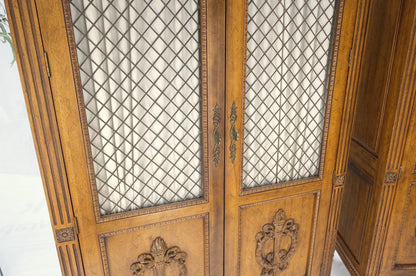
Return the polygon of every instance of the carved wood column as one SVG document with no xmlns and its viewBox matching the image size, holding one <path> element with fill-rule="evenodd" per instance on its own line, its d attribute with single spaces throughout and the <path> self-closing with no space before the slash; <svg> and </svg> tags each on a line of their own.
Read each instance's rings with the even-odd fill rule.
<svg viewBox="0 0 416 276">
<path fill-rule="evenodd" d="M 365 37 L 365 32 L 367 24 L 367 19 L 369 8 L 370 0 L 360 0 L 356 1 L 346 1 L 345 5 L 357 5 L 358 7 L 355 14 L 348 15 L 344 16 L 344 20 L 351 21 L 355 21 L 354 33 L 347 37 L 351 40 L 351 45 L 350 56 L 348 61 L 348 79 L 345 87 L 346 91 L 342 116 L 342 121 L 340 133 L 340 138 L 338 146 L 336 164 L 333 177 L 331 201 L 330 206 L 331 206 L 328 221 L 323 260 L 321 268 L 321 275 L 330 275 L 334 253 L 335 251 L 336 239 L 342 203 L 350 146 L 350 141 L 354 119 L 360 69 L 362 61 L 362 52 L 364 47 Z M 338 8 L 344 8 L 342 5 Z M 341 23 L 346 24 L 347 22 Z"/>
<path fill-rule="evenodd" d="M 39 26 L 36 4 L 34 0 L 6 0 L 5 2 L 16 54 L 16 58 L 29 117 L 33 137 L 41 172 L 49 212 L 57 247 L 57 251 L 63 275 L 84 275 L 84 271 L 78 241 L 76 220 L 73 213 L 68 186 L 67 179 L 53 102 L 49 81 L 50 75 L 47 62 L 47 54 L 44 52 L 41 33 Z"/>
</svg>

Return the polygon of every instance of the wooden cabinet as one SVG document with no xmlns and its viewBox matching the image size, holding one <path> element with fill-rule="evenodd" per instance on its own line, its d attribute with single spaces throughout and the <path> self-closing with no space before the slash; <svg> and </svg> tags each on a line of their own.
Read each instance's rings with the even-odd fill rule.
<svg viewBox="0 0 416 276">
<path fill-rule="evenodd" d="M 368 1 L 367 11 L 368 22 L 364 49 L 362 53 L 363 63 L 357 87 L 357 106 L 348 165 L 348 169 L 337 238 L 337 248 L 343 260 L 353 275 L 415 275 L 416 269 L 415 202 L 416 198 L 414 182 L 415 154 L 414 142 L 416 138 L 414 103 L 415 94 L 416 20 L 416 1 L 380 1 Z"/>
<path fill-rule="evenodd" d="M 62 270 L 64 275 L 233 275 L 329 275 L 346 171 L 358 73 L 362 65 L 363 36 L 367 1 L 228 1 L 218 0 L 172 1 L 7 0 L 7 5 L 16 51 Z"/>
</svg>

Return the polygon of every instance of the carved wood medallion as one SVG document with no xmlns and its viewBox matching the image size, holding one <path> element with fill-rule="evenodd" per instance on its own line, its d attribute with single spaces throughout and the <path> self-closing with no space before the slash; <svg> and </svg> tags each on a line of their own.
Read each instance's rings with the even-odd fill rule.
<svg viewBox="0 0 416 276">
<path fill-rule="evenodd" d="M 58 243 L 66 242 L 75 240 L 75 235 L 73 227 L 67 227 L 69 228 L 57 229 L 55 230 L 56 234 L 56 239 Z"/>
<path fill-rule="evenodd" d="M 153 271 L 153 276 L 165 276 L 165 268 L 167 265 L 176 264 L 179 272 L 179 276 L 187 276 L 187 270 L 185 265 L 186 253 L 181 251 L 179 247 L 175 246 L 168 248 L 166 243 L 161 237 L 157 237 L 152 243 L 150 250 L 150 253 L 143 253 L 138 256 L 138 261 L 132 264 L 130 268 L 133 272 L 133 276 L 143 276 L 146 271 Z"/>
<path fill-rule="evenodd" d="M 384 182 L 387 183 L 395 183 L 397 179 L 397 173 L 386 173 Z"/>
<path fill-rule="evenodd" d="M 261 232 L 258 232 L 256 236 L 257 245 L 255 255 L 256 253 L 256 259 L 258 263 L 262 268 L 261 276 L 272 275 L 276 275 L 279 273 L 284 271 L 288 267 L 290 259 L 296 251 L 298 230 L 299 226 L 295 223 L 293 219 L 287 219 L 284 210 L 280 209 L 276 213 L 273 223 L 269 223 L 264 225 Z M 264 252 L 266 249 L 266 243 L 272 242 L 273 246 L 268 248 L 272 248 L 272 252 Z M 286 248 L 280 248 L 284 243 Z"/>
<path fill-rule="evenodd" d="M 343 175 L 339 175 L 335 177 L 335 186 L 340 186 L 344 185 L 346 176 L 345 174 L 341 174 Z"/>
</svg>

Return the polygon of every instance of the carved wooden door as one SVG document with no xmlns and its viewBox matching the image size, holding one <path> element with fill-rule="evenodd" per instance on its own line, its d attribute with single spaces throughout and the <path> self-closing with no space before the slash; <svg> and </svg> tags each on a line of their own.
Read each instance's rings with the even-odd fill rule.
<svg viewBox="0 0 416 276">
<path fill-rule="evenodd" d="M 15 42 L 24 80 L 36 82 L 36 89 L 27 88 L 27 93 L 35 93 L 33 100 L 43 108 L 41 117 L 33 119 L 36 138 L 42 139 L 38 151 L 42 164 L 45 184 L 63 275 L 112 275 L 221 275 L 223 271 L 223 147 L 224 128 L 223 123 L 225 52 L 224 1 L 208 1 L 204 0 L 178 1 L 37 0 L 33 1 L 8 1 L 8 9 L 15 32 Z M 38 66 L 36 80 L 24 74 L 35 74 L 33 66 Z M 32 51 L 27 60 L 26 51 Z M 21 24 L 26 24 L 27 28 L 21 29 Z"/>
<path fill-rule="evenodd" d="M 342 187 L 354 93 L 346 90 L 357 1 L 330 0 L 320 1 L 233 1 L 213 0 L 171 1 L 7 0 L 21 73 L 62 269 L 64 275 L 300 275 L 328 274 L 338 211 L 330 211 L 329 205 L 337 206 L 340 197 L 334 186 Z"/>
<path fill-rule="evenodd" d="M 351 114 L 352 91 L 345 92 L 351 54 L 353 30 L 357 1 L 227 1 L 226 111 L 225 196 L 225 275 L 329 275 L 332 260 L 337 217 L 342 184 L 345 176 L 345 150 L 348 146 L 348 118 Z M 342 115 L 345 124 L 340 124 Z"/>
</svg>

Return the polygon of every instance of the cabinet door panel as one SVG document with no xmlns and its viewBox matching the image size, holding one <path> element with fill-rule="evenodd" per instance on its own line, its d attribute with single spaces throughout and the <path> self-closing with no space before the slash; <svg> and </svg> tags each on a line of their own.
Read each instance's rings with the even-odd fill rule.
<svg viewBox="0 0 416 276">
<path fill-rule="evenodd" d="M 78 236 L 84 270 L 87 275 L 122 275 L 133 273 L 131 265 L 138 262 L 137 257 L 143 253 L 149 253 L 153 242 L 159 247 L 165 243 L 168 249 L 176 246 L 186 255 L 185 263 L 188 273 L 221 275 L 223 258 L 223 153 L 221 140 L 223 134 L 224 74 L 224 33 L 225 7 L 223 1 L 130 1 L 126 2 L 90 1 L 52 1 L 34 0 L 42 36 L 41 47 L 49 59 L 50 77 L 45 75 L 50 84 L 58 135 L 54 137 L 62 144 L 63 161 L 60 165 L 65 169 L 70 193 L 64 194 L 72 203 L 79 231 Z M 177 271 L 177 265 L 167 265 L 157 273 Z M 137 240 L 127 246 L 120 246 L 129 239 Z M 153 273 L 156 268 L 145 273 Z"/>
<path fill-rule="evenodd" d="M 155 263 L 160 262 L 159 267 L 166 269 L 166 275 L 177 275 L 186 268 L 188 275 L 199 275 L 208 274 L 208 246 L 206 243 L 208 240 L 208 215 L 182 218 L 178 220 L 169 221 L 125 229 L 111 232 L 99 234 L 100 248 L 106 274 L 114 275 L 128 275 L 132 273 L 130 268 L 132 264 L 136 263 L 135 268 L 142 268 L 143 272 L 153 275 L 152 270 L 146 268 L 146 265 L 158 265 Z M 157 259 L 160 251 L 164 257 L 168 251 L 171 255 L 169 259 L 163 258 Z M 185 261 L 185 267 L 180 266 L 181 260 Z M 119 248 L 124 248 L 121 253 Z M 150 264 L 145 263 L 150 261 Z"/>
<path fill-rule="evenodd" d="M 243 275 L 247 270 L 253 275 L 261 275 L 262 265 L 268 267 L 268 273 L 307 274 L 318 275 L 320 271 L 328 216 L 342 108 L 345 94 L 344 86 L 347 76 L 346 64 L 337 64 L 338 58 L 346 58 L 349 53 L 349 39 L 343 39 L 352 23 L 340 27 L 343 21 L 344 1 L 227 1 L 227 48 L 226 147 L 225 225 L 225 275 Z M 265 260 L 261 265 L 256 260 L 256 242 L 253 235 L 259 232 L 262 226 L 273 221 L 273 216 L 279 209 L 288 214 L 286 218 L 293 218 L 305 234 L 302 247 L 290 257 L 296 261 L 280 266 L 290 243 L 286 237 L 281 244 L 273 238 L 274 242 L 267 242 Z M 300 208 L 294 212 L 292 202 L 287 197 L 298 198 Z M 300 195 L 314 192 L 320 195 L 316 201 Z M 282 202 L 280 207 L 267 203 L 274 200 Z M 355 8 L 352 2 L 345 14 L 350 14 Z M 312 242 L 316 234 L 317 243 Z M 313 214 L 315 207 L 320 210 Z M 312 227 L 312 219 L 316 225 Z"/>
<path fill-rule="evenodd" d="M 319 202 L 319 192 L 313 192 L 302 195 L 290 196 L 264 202 L 244 205 L 240 206 L 239 213 L 240 229 L 239 238 L 238 267 L 240 274 L 255 275 L 261 275 L 262 271 L 266 272 L 270 270 L 266 260 L 274 254 L 273 259 L 279 252 L 274 250 L 277 241 L 281 249 L 286 250 L 281 252 L 282 254 L 286 254 L 287 259 L 277 264 L 282 275 L 305 275 L 310 270 L 311 260 L 310 254 L 312 251 L 316 230 L 317 214 Z M 291 236 L 282 232 L 290 232 Z M 272 229 L 271 233 L 268 231 Z"/>
</svg>

